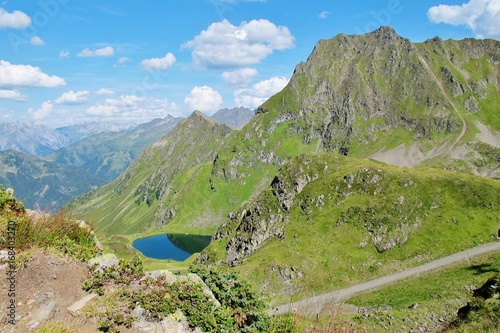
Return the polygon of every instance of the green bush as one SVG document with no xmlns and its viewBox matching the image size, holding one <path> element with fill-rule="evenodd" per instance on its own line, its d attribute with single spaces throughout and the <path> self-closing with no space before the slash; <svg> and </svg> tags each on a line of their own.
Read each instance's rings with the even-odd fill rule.
<svg viewBox="0 0 500 333">
<path fill-rule="evenodd" d="M 467 332 L 471 331 L 478 332 L 500 332 L 500 274 L 495 274 L 497 275 L 487 280 L 485 284 L 476 290 L 474 292 L 472 300 L 464 307 L 459 310 L 457 319 L 451 324 L 450 331 L 455 332 Z"/>
</svg>

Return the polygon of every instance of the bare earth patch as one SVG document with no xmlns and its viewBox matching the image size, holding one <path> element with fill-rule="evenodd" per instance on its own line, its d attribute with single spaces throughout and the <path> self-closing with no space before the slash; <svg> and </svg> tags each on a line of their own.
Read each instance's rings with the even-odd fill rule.
<svg viewBox="0 0 500 333">
<path fill-rule="evenodd" d="M 488 144 L 495 147 L 500 148 L 500 132 L 497 132 L 493 130 L 479 122 L 477 122 L 476 125 L 480 132 L 475 136 L 478 140 Z"/>
<path fill-rule="evenodd" d="M 16 276 L 16 295 L 15 300 L 17 305 L 16 310 L 17 318 L 16 325 L 9 324 L 6 311 L 8 299 L 7 282 L 3 277 L 0 282 L 0 332 L 33 332 L 48 322 L 56 322 L 75 328 L 77 332 L 97 332 L 97 324 L 91 319 L 85 318 L 80 315 L 74 316 L 66 309 L 77 301 L 88 295 L 81 287 L 83 282 L 88 276 L 88 267 L 83 263 L 49 254 L 45 254 L 40 250 L 33 250 L 32 255 L 33 259 L 29 260 L 18 272 Z M 2 277 L 6 276 L 5 272 L 7 268 L 0 264 L 0 273 Z"/>
</svg>

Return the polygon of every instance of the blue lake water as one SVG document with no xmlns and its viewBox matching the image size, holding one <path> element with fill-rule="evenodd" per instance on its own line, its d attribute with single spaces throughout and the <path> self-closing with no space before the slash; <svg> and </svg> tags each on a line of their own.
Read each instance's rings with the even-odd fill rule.
<svg viewBox="0 0 500 333">
<path fill-rule="evenodd" d="M 209 236 L 173 234 L 161 234 L 153 236 L 134 240 L 131 246 L 141 252 L 144 256 L 155 259 L 167 259 L 179 261 L 184 261 L 194 253 L 201 252 L 210 242 L 211 237 Z"/>
</svg>

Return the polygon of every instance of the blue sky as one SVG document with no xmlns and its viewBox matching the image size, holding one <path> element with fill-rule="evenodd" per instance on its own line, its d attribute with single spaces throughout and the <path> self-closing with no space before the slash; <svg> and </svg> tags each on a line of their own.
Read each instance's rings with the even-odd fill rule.
<svg viewBox="0 0 500 333">
<path fill-rule="evenodd" d="M 367 33 L 382 25 L 391 25 L 398 34 L 415 42 L 420 42 L 433 37 L 460 39 L 468 37 L 500 39 L 500 0 L 367 0 L 349 1 L 327 0 L 187 0 L 180 1 L 119 0 L 0 0 L 0 121 L 31 121 L 55 127 L 96 120 L 140 123 L 168 115 L 187 116 L 196 108 L 210 115 L 222 107 L 246 106 L 253 109 L 286 85 L 298 63 L 306 60 L 318 40 L 331 38 L 340 33 L 351 34 Z"/>
</svg>

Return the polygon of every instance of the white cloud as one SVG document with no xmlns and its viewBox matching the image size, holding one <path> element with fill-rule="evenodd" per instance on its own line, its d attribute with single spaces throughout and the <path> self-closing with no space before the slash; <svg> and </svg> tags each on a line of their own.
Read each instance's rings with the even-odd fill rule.
<svg viewBox="0 0 500 333">
<path fill-rule="evenodd" d="M 18 90 L 6 90 L 0 89 L 0 99 L 9 99 L 19 101 L 25 101 L 27 100 L 27 96 L 26 95 L 22 95 Z"/>
<path fill-rule="evenodd" d="M 223 102 L 222 96 L 218 92 L 212 88 L 207 86 L 200 86 L 202 87 L 195 86 L 191 91 L 185 98 L 184 101 L 191 109 L 196 110 L 208 112 L 211 111 L 217 111 Z"/>
<path fill-rule="evenodd" d="M 68 51 L 62 50 L 61 52 L 60 50 L 59 57 L 64 58 L 69 58 L 70 56 L 70 52 Z"/>
<path fill-rule="evenodd" d="M 245 68 L 237 70 L 230 72 L 225 72 L 222 74 L 222 78 L 228 83 L 232 85 L 244 85 L 250 83 L 253 78 L 258 74 L 257 70 L 253 68 Z"/>
<path fill-rule="evenodd" d="M 30 40 L 30 44 L 33 45 L 37 46 L 41 46 L 45 45 L 45 42 L 38 36 L 33 36 Z"/>
<path fill-rule="evenodd" d="M 34 119 L 38 120 L 43 119 L 50 115 L 52 113 L 54 104 L 50 101 L 47 101 L 42 103 L 41 107 L 35 111 L 32 107 L 28 109 L 28 113 L 32 115 Z"/>
<path fill-rule="evenodd" d="M 93 50 L 86 48 L 79 53 L 78 52 L 77 56 L 82 57 L 99 57 L 97 56 L 106 57 L 112 56 L 114 55 L 114 51 L 113 47 L 109 46 L 106 47 Z"/>
<path fill-rule="evenodd" d="M 284 77 L 273 77 L 269 79 L 259 82 L 255 84 L 249 89 L 242 89 L 236 90 L 234 94 L 235 98 L 235 105 L 242 106 L 254 109 L 261 105 L 268 99 L 272 96 L 280 91 L 287 85 L 289 80 Z"/>
<path fill-rule="evenodd" d="M 444 23 L 456 26 L 463 25 L 470 29 L 480 38 L 493 38 L 500 39 L 500 0 L 472 0 L 461 5 L 442 5 L 434 6 L 429 9 L 427 14 L 431 22 L 436 23 Z"/>
<path fill-rule="evenodd" d="M 60 104 L 72 105 L 83 104 L 89 101 L 89 91 L 86 90 L 82 91 L 75 92 L 72 90 L 65 93 L 64 93 L 58 98 L 54 101 L 54 103 L 59 105 Z"/>
<path fill-rule="evenodd" d="M 30 87 L 41 87 L 48 88 L 64 86 L 67 84 L 64 79 L 57 76 L 50 76 L 42 72 L 40 68 L 29 65 L 15 65 L 6 61 L 0 60 L 0 87 L 11 87 L 15 86 Z"/>
<path fill-rule="evenodd" d="M 121 64 L 123 64 L 129 61 L 131 61 L 131 59 L 127 57 L 121 57 L 118 59 L 118 63 Z"/>
<path fill-rule="evenodd" d="M 94 94 L 99 95 L 105 95 L 110 96 L 115 94 L 115 92 L 109 89 L 103 88 L 100 89 Z"/>
<path fill-rule="evenodd" d="M 9 14 L 4 8 L 0 8 L 0 29 L 5 28 L 11 28 L 20 29 L 28 27 L 31 23 L 31 19 L 28 15 L 23 12 L 17 10 Z"/>
<path fill-rule="evenodd" d="M 141 66 L 145 69 L 149 70 L 162 71 L 166 71 L 170 69 L 174 64 L 176 60 L 175 56 L 171 53 L 169 52 L 162 58 L 156 58 L 146 59 L 141 62 Z"/>
<path fill-rule="evenodd" d="M 331 16 L 331 12 L 325 11 L 324 11 L 320 13 L 318 17 L 322 19 L 326 19 L 330 14 Z"/>
<path fill-rule="evenodd" d="M 168 103 L 168 99 L 157 99 L 150 97 L 141 97 L 133 95 L 123 95 L 116 98 L 109 98 L 103 103 L 89 107 L 86 115 L 113 120 L 135 122 L 143 122 L 154 118 L 165 117 L 170 114 L 175 114 L 177 110 L 175 103 Z"/>
<path fill-rule="evenodd" d="M 207 68 L 227 68 L 245 66 L 259 63 L 271 54 L 275 50 L 282 50 L 289 49 L 294 47 L 294 37 L 290 32 L 288 28 L 283 26 L 277 26 L 271 22 L 265 19 L 255 20 L 248 22 L 244 21 L 239 26 L 235 26 L 225 19 L 221 22 L 213 23 L 192 40 L 184 44 L 183 48 L 193 49 L 192 53 L 193 61 L 197 66 Z"/>
</svg>

